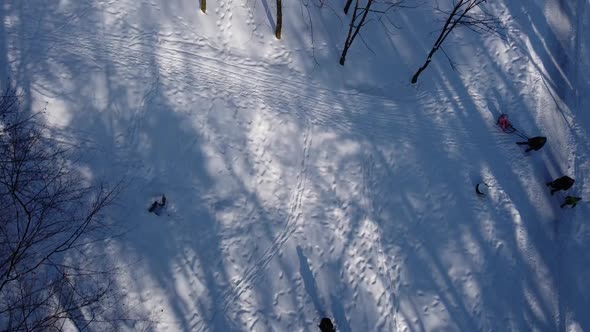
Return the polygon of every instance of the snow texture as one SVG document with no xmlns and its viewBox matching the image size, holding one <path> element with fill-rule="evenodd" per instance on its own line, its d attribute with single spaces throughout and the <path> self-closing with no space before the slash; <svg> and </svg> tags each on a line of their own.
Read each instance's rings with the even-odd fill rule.
<svg viewBox="0 0 590 332">
<path fill-rule="evenodd" d="M 388 33 L 378 21 L 367 24 L 363 36 L 371 51 L 357 38 L 343 67 L 337 63 L 349 22 L 338 2 L 284 1 L 283 39 L 274 39 L 274 1 L 234 0 L 209 1 L 207 14 L 201 12 L 197 1 L 132 0 L 9 0 L 0 4 L 0 78 L 9 77 L 23 92 L 23 105 L 38 110 L 47 107 L 46 122 L 87 150 L 86 164 L 93 179 L 125 179 L 127 185 L 108 217 L 133 230 L 128 236 L 97 247 L 115 262 L 129 266 L 119 279 L 128 309 L 152 315 L 154 331 L 315 331 L 322 316 L 332 317 L 339 331 L 589 331 L 590 230 L 588 219 L 590 160 L 590 99 L 590 2 L 586 0 L 502 0 L 491 2 L 488 10 L 501 16 L 507 27 L 506 40 L 458 29 L 443 46 L 458 68 L 454 71 L 442 53 L 436 55 L 416 86 L 408 83 L 434 41 L 442 18 L 429 1 L 417 8 L 398 10 L 393 16 L 397 26 Z M 494 123 L 501 113 L 508 113 L 514 126 L 528 135 L 549 137 L 544 149 L 525 153 L 516 136 L 501 132 Z M 571 191 L 550 195 L 545 183 L 566 174 L 577 180 Z M 163 192 L 168 197 L 165 212 L 158 216 L 146 210 Z M 559 207 L 568 192 L 586 200 L 573 209 Z M 489 185 L 486 197 L 475 195 L 474 186 L 482 181 Z"/>
</svg>

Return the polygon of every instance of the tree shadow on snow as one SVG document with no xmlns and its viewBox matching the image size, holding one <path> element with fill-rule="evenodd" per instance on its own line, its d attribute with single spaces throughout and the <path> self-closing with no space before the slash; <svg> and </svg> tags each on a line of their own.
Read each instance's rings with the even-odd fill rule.
<svg viewBox="0 0 590 332">
<path fill-rule="evenodd" d="M 553 321 L 554 312 L 569 309 L 583 327 L 587 326 L 578 303 L 589 303 L 588 295 L 572 303 L 588 273 L 581 268 L 578 275 L 558 273 L 561 252 L 585 251 L 583 242 L 555 243 L 550 217 L 562 214 L 556 202 L 550 203 L 543 181 L 563 171 L 557 146 L 527 158 L 503 133 L 496 134 L 495 118 L 508 107 L 514 108 L 513 122 L 522 124 L 527 133 L 542 133 L 542 123 L 528 112 L 530 100 L 518 93 L 522 89 L 489 54 L 482 57 L 506 91 L 480 91 L 477 97 L 463 76 L 450 70 L 439 53 L 417 87 L 409 86 L 405 77 L 389 81 L 392 92 L 367 83 L 364 93 L 331 90 L 297 77 L 279 77 L 262 69 L 240 76 L 224 67 L 206 67 L 198 52 L 203 45 L 177 42 L 173 49 L 160 40 L 166 27 L 144 2 L 134 15 L 109 7 L 112 24 L 103 24 L 104 4 L 84 0 L 64 8 L 39 2 L 35 4 L 14 4 L 0 8 L 0 18 L 19 16 L 19 26 L 0 26 L 0 52 L 0 62 L 24 91 L 27 104 L 39 103 L 40 95 L 61 105 L 47 105 L 64 128 L 95 152 L 88 162 L 94 177 L 126 178 L 128 185 L 112 217 L 135 229 L 118 247 L 121 262 L 139 261 L 127 275 L 125 290 L 136 295 L 135 304 L 158 318 L 158 329 L 233 331 L 314 329 L 320 315 L 334 317 L 339 330 L 412 330 L 554 329 L 566 323 Z M 396 48 L 376 59 L 393 54 L 405 64 L 421 57 L 422 50 L 406 50 L 408 42 L 424 38 L 410 26 L 404 37 L 379 40 L 379 46 Z M 473 174 L 491 177 L 493 194 L 483 200 L 475 196 Z M 160 217 L 147 213 L 151 199 L 166 194 L 169 204 Z M 428 22 L 433 18 L 420 11 L 400 15 L 402 22 Z M 366 73 L 346 68 L 338 75 L 351 74 L 351 82 L 366 82 Z M 7 53 L 14 48 L 22 51 L 19 60 L 9 64 Z M 567 259 L 568 264 L 583 264 L 584 254 Z M 468 62 L 459 49 L 451 54 L 458 62 Z M 396 68 L 375 68 L 369 62 L 362 64 L 374 72 Z M 328 82 L 328 69 L 314 77 Z M 560 86 L 565 79 L 558 75 L 550 80 Z M 568 234 L 577 228 L 570 224 L 564 228 Z M 23 23 L 35 16 L 36 26 Z M 128 36 L 132 43 L 112 36 Z M 371 52 L 358 50 L 350 54 L 360 55 Z M 554 65 L 549 74 L 561 71 Z"/>
</svg>

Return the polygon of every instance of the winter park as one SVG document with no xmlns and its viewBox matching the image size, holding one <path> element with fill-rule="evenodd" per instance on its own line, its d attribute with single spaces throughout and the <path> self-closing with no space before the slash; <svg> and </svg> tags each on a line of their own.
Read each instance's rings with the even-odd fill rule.
<svg viewBox="0 0 590 332">
<path fill-rule="evenodd" d="M 386 331 L 590 331 L 590 181 L 590 0 L 217 0 L 5 0 L 0 3 L 0 327 L 0 331 Z"/>
</svg>

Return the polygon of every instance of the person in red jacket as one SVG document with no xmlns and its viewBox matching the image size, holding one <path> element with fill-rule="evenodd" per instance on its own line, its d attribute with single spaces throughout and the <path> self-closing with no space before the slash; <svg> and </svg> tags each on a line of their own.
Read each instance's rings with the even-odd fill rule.
<svg viewBox="0 0 590 332">
<path fill-rule="evenodd" d="M 497 123 L 503 131 L 508 132 L 512 132 L 515 130 L 514 129 L 508 118 L 508 115 L 506 114 L 502 114 L 498 119 Z"/>
</svg>

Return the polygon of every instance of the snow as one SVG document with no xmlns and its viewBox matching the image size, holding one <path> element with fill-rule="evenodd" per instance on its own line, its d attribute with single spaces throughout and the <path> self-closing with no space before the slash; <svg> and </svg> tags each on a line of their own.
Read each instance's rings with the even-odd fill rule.
<svg viewBox="0 0 590 332">
<path fill-rule="evenodd" d="M 339 331 L 371 331 L 590 330 L 590 294 L 585 284 L 590 278 L 588 206 L 585 202 L 572 209 L 559 209 L 567 193 L 550 194 L 544 183 L 565 174 L 577 179 L 571 193 L 589 200 L 590 148 L 588 144 L 590 76 L 590 3 L 586 0 L 496 0 L 490 10 L 501 15 L 507 26 L 507 41 L 458 29 L 443 46 L 458 68 L 454 71 L 440 51 L 414 87 L 408 83 L 435 40 L 442 19 L 431 3 L 392 15 L 399 29 L 373 22 L 363 28 L 365 41 L 355 40 L 344 67 L 337 64 L 349 22 L 338 2 L 284 1 L 283 40 L 274 39 L 273 1 L 235 0 L 209 2 L 207 14 L 201 12 L 197 1 L 129 0 L 8 1 L 0 5 L 0 78 L 9 77 L 24 93 L 24 104 L 34 109 L 46 108 L 47 123 L 88 149 L 87 178 L 125 179 L 126 187 L 108 216 L 133 232 L 102 247 L 114 262 L 129 266 L 119 279 L 127 307 L 154 318 L 153 331 L 314 331 L 322 316 L 332 317 Z M 548 136 L 547 146 L 537 152 L 524 153 L 517 136 L 501 133 L 494 124 L 500 113 L 508 113 L 513 124 L 529 136 Z M 161 217 L 146 212 L 152 202 L 164 193 L 169 203 Z M 486 198 L 475 195 L 475 184 L 489 184 Z"/>
</svg>

